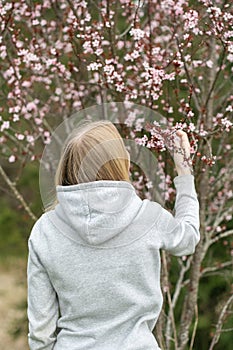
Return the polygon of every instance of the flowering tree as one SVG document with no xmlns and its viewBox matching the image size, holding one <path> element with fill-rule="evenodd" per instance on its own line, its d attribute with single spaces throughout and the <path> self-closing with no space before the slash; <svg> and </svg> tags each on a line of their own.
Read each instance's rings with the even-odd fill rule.
<svg viewBox="0 0 233 350">
<path fill-rule="evenodd" d="M 0 174 L 31 218 L 37 219 L 17 186 L 18 173 L 13 180 L 7 173 L 3 164 L 12 163 L 19 169 L 26 163 L 37 161 L 41 158 L 41 146 L 50 142 L 50 136 L 55 127 L 77 110 L 96 104 L 118 101 L 129 101 L 148 107 L 163 114 L 170 125 L 188 132 L 192 148 L 193 167 L 200 204 L 201 240 L 194 255 L 173 260 L 169 255 L 162 253 L 162 284 L 164 296 L 164 308 L 155 332 L 162 348 L 169 349 L 193 349 L 198 340 L 201 310 L 207 307 L 198 297 L 202 286 L 210 276 L 223 272 L 226 279 L 223 293 L 218 294 L 217 304 L 210 315 L 212 323 L 207 336 L 205 348 L 213 349 L 218 342 L 233 303 L 230 287 L 231 283 L 232 249 L 230 238 L 233 233 L 232 216 L 232 190 L 233 180 L 232 133 L 233 91 L 232 85 L 233 39 L 233 4 L 223 0 L 149 0 L 143 1 L 121 0 L 117 1 L 51 0 L 37 1 L 15 0 L 11 2 L 0 1 L 0 67 L 1 98 L 0 115 L 0 142 L 1 152 L 5 160 L 0 167 Z M 165 146 L 155 131 L 158 124 L 145 124 L 132 115 L 126 120 L 136 141 L 156 153 L 160 166 L 166 173 L 166 203 L 168 208 L 172 208 L 174 201 L 174 189 L 172 184 L 173 168 L 165 150 Z M 132 167 L 131 171 L 136 189 L 146 182 L 144 177 Z M 174 272 L 177 278 L 173 282 Z"/>
</svg>

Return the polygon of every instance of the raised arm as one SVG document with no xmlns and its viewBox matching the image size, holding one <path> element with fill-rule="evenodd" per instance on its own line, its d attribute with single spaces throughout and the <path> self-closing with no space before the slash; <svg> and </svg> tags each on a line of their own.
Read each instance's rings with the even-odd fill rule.
<svg viewBox="0 0 233 350">
<path fill-rule="evenodd" d="M 161 214 L 158 221 L 157 227 L 161 235 L 161 248 L 167 250 L 172 254 L 178 256 L 193 254 L 196 246 L 200 239 L 199 226 L 200 226 L 199 217 L 199 204 L 195 188 L 193 175 L 189 174 L 185 175 L 181 175 L 174 178 L 174 183 L 177 191 L 175 205 L 175 215 L 172 215 L 170 212 L 163 208 L 161 210 Z"/>
<path fill-rule="evenodd" d="M 173 216 L 170 212 L 163 208 L 161 210 L 161 214 L 157 226 L 161 234 L 161 248 L 166 250 L 177 256 L 193 254 L 196 246 L 200 239 L 199 226 L 200 226 L 199 215 L 199 204 L 195 188 L 194 177 L 191 173 L 192 169 L 189 162 L 190 160 L 190 144 L 186 133 L 180 130 L 176 134 L 174 152 L 173 156 L 178 176 L 174 178 L 174 182 L 176 189 L 175 213 Z"/>
</svg>

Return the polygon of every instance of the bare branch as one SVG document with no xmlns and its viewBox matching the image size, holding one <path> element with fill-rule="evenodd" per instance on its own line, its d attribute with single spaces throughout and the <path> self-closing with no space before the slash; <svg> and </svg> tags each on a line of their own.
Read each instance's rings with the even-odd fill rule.
<svg viewBox="0 0 233 350">
<path fill-rule="evenodd" d="M 222 69 L 224 62 L 226 51 L 225 47 L 224 49 L 220 60 L 220 65 L 219 63 L 217 73 L 213 81 L 212 82 L 211 86 L 206 99 L 205 105 L 205 109 L 206 109 L 210 100 L 211 96 L 213 92 L 217 81 L 222 70 Z M 213 70 L 214 69 L 211 69 L 211 73 Z M 216 52 L 213 53 L 216 55 Z"/>
<path fill-rule="evenodd" d="M 171 296 L 170 292 L 169 283 L 168 270 L 167 265 L 166 254 L 163 250 L 162 252 L 162 261 L 164 269 L 166 292 L 168 300 L 169 308 L 169 318 L 171 319 L 172 329 L 174 336 L 174 342 L 175 350 L 179 349 L 178 348 L 177 337 L 175 321 L 174 316 L 174 312 L 172 304 Z M 166 339 L 166 344 L 167 348 L 169 348 L 169 344 L 171 339 L 170 336 L 167 338 Z"/>
<path fill-rule="evenodd" d="M 229 237 L 229 236 L 233 235 L 233 229 L 222 233 L 217 236 L 215 236 L 211 241 L 210 239 L 209 246 L 223 238 Z"/>
<path fill-rule="evenodd" d="M 175 308 L 177 302 L 180 294 L 181 290 L 184 286 L 183 280 L 184 280 L 185 273 L 189 270 L 192 258 L 191 256 L 190 256 L 187 261 L 186 265 L 182 264 L 181 271 L 180 269 L 178 280 L 177 279 L 175 290 L 172 298 L 171 307 L 169 310 L 168 318 L 166 326 L 166 338 L 172 337 L 171 336 L 171 324 L 172 316 L 171 314 Z"/>
<path fill-rule="evenodd" d="M 21 204 L 30 217 L 33 221 L 36 221 L 37 219 L 36 215 L 32 212 L 30 208 L 23 197 L 22 194 L 20 194 L 15 185 L 10 179 L 7 175 L 3 169 L 1 165 L 0 166 L 0 173 L 5 181 L 8 185 L 14 194 L 16 198 Z"/>
<path fill-rule="evenodd" d="M 217 271 L 226 267 L 231 266 L 233 265 L 233 262 L 231 261 L 226 261 L 228 262 L 220 263 L 220 264 L 216 266 L 212 266 L 204 268 L 201 273 L 201 275 L 202 277 L 210 273 Z"/>
<path fill-rule="evenodd" d="M 186 293 L 185 299 L 183 305 L 180 324 L 179 337 L 179 341 L 178 350 L 184 350 L 188 342 L 189 338 L 189 330 L 195 313 L 195 309 L 197 304 L 197 298 L 199 285 L 200 273 L 200 269 L 201 263 L 203 259 L 203 246 L 201 241 L 197 247 L 192 262 L 190 274 L 190 278 L 189 283 L 187 287 L 188 289 L 188 293 Z"/>
<path fill-rule="evenodd" d="M 225 210 L 225 211 L 223 210 L 226 203 L 227 198 L 225 198 L 221 204 L 220 209 L 219 207 L 218 212 L 215 218 L 215 221 L 214 221 L 212 230 L 209 233 L 210 238 L 214 233 L 217 227 L 223 221 L 225 217 L 233 212 L 233 208 L 231 207 Z"/>
<path fill-rule="evenodd" d="M 218 321 L 216 327 L 216 331 L 213 338 L 209 348 L 209 350 L 213 350 L 213 349 L 218 342 L 221 334 L 222 333 L 222 329 L 223 325 L 226 315 L 228 307 L 230 307 L 233 302 L 233 295 L 231 295 L 227 300 L 225 304 L 222 309 L 221 313 L 220 313 Z"/>
<path fill-rule="evenodd" d="M 195 338 L 198 322 L 198 307 L 199 306 L 195 305 L 195 321 L 193 330 L 190 344 L 189 350 L 192 350 L 193 348 Z"/>
</svg>

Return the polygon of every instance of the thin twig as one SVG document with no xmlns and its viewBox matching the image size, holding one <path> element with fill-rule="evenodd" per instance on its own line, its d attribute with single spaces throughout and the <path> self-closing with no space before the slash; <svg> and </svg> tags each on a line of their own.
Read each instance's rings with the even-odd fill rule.
<svg viewBox="0 0 233 350">
<path fill-rule="evenodd" d="M 209 246 L 223 238 L 230 237 L 228 236 L 233 235 L 233 229 L 231 230 L 230 230 L 220 234 L 212 239 L 211 241 L 210 239 Z"/>
<path fill-rule="evenodd" d="M 210 272 L 214 272 L 229 266 L 232 266 L 233 264 L 233 262 L 231 261 L 226 261 L 228 262 L 221 263 L 217 266 L 209 267 L 204 268 L 201 273 L 201 276 L 205 275 Z"/>
<path fill-rule="evenodd" d="M 233 295 L 231 295 L 227 300 L 222 309 L 221 313 L 220 313 L 218 321 L 216 327 L 216 331 L 213 338 L 209 348 L 209 350 L 213 350 L 214 346 L 216 345 L 219 340 L 222 330 L 224 319 L 225 318 L 228 307 L 230 306 L 233 301 Z"/>
<path fill-rule="evenodd" d="M 190 344 L 189 350 L 192 350 L 193 348 L 195 338 L 198 322 L 198 307 L 196 303 L 195 308 L 195 321 L 193 330 Z"/>
<path fill-rule="evenodd" d="M 185 274 L 188 270 L 189 270 L 192 258 L 193 257 L 189 257 L 188 261 L 187 261 L 186 265 L 182 264 L 181 271 L 180 269 L 179 277 L 176 283 L 175 290 L 172 297 L 172 309 L 171 307 L 169 311 L 168 318 L 166 328 L 166 338 L 172 337 L 171 336 L 171 314 L 172 310 L 174 310 L 179 297 L 181 291 L 184 286 L 183 282 Z"/>
<path fill-rule="evenodd" d="M 163 250 L 162 252 L 162 259 L 164 270 L 165 283 L 167 288 L 167 292 L 166 290 L 168 300 L 169 308 L 169 314 L 170 314 L 173 331 L 174 339 L 175 350 L 179 349 L 178 348 L 177 335 L 173 309 L 171 297 L 169 285 L 168 272 L 166 256 L 166 254 Z M 171 340 L 170 336 L 169 339 L 166 339 L 166 342 Z"/>
<path fill-rule="evenodd" d="M 27 204 L 22 195 L 23 194 L 20 194 L 15 185 L 10 179 L 7 175 L 3 169 L 1 165 L 0 166 L 0 173 L 5 181 L 8 185 L 14 194 L 16 198 L 22 205 L 25 210 L 33 221 L 36 221 L 37 219 L 36 215 L 32 212 L 30 208 Z"/>
</svg>

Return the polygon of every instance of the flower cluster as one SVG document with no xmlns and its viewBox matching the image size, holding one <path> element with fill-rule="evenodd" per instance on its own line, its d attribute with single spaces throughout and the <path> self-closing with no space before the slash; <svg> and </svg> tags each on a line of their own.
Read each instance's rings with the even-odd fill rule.
<svg viewBox="0 0 233 350">
<path fill-rule="evenodd" d="M 20 158 L 35 159 L 39 158 L 39 154 L 35 154 L 36 142 L 50 143 L 51 121 L 53 126 L 77 110 L 97 103 L 110 102 L 114 100 L 132 101 L 159 111 L 167 120 L 167 126 L 154 124 L 145 129 L 145 119 L 133 112 L 129 113 L 125 121 L 137 143 L 161 154 L 167 149 L 172 153 L 174 130 L 181 128 L 189 134 L 192 155 L 200 161 L 201 166 L 213 166 L 216 159 L 198 149 L 201 139 L 225 131 L 229 136 L 232 129 L 232 100 L 229 62 L 233 61 L 232 30 L 232 15 L 230 7 L 213 4 L 211 0 L 201 0 L 191 6 L 187 0 L 171 0 L 153 1 L 147 6 L 138 6 L 132 0 L 121 0 L 121 9 L 106 1 L 100 1 L 99 12 L 86 1 L 79 0 L 70 6 L 69 2 L 62 0 L 55 7 L 47 0 L 32 6 L 29 2 L 16 0 L 14 3 L 0 4 L 1 24 L 2 31 L 7 30 L 10 35 L 0 35 L 0 58 L 2 70 L 2 77 L 5 88 L 1 92 L 0 125 L 2 150 L 9 162 L 17 162 Z M 207 126 L 208 107 L 213 106 L 211 121 Z M 210 40 L 210 35 L 213 39 L 213 47 L 203 44 Z M 151 16 L 145 21 L 149 11 Z"/>
</svg>

